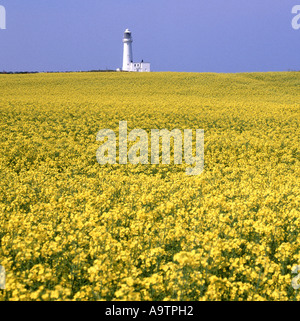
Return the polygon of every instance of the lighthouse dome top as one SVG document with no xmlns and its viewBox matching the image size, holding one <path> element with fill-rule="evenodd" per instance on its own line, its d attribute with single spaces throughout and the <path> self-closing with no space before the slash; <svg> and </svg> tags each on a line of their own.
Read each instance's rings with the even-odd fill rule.
<svg viewBox="0 0 300 321">
<path fill-rule="evenodd" d="M 128 29 L 126 29 L 124 33 L 123 42 L 127 42 L 129 41 L 133 42 L 132 41 L 131 31 Z"/>
</svg>

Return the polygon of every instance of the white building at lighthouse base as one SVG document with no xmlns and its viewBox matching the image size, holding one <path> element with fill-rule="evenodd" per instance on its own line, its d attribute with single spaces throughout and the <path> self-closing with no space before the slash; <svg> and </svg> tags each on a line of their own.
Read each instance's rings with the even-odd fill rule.
<svg viewBox="0 0 300 321">
<path fill-rule="evenodd" d="M 150 63 L 146 62 L 138 62 L 140 63 L 135 62 L 131 62 L 129 66 L 129 70 L 127 71 L 138 72 L 150 72 L 151 70 Z"/>
</svg>

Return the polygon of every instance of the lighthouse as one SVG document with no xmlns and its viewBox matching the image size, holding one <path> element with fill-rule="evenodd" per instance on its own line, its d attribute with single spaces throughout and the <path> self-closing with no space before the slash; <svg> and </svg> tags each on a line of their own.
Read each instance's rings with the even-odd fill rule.
<svg viewBox="0 0 300 321">
<path fill-rule="evenodd" d="M 131 31 L 127 28 L 124 33 L 123 42 L 123 62 L 122 71 L 144 72 L 150 72 L 150 63 L 142 61 L 140 62 L 133 62 L 132 45 L 133 40 L 132 37 Z"/>
<path fill-rule="evenodd" d="M 132 41 L 131 31 L 128 29 L 126 29 L 124 33 L 123 44 L 123 65 L 122 70 L 125 71 L 130 71 L 131 66 L 130 66 L 133 61 L 132 49 L 132 45 L 133 39 Z"/>
</svg>

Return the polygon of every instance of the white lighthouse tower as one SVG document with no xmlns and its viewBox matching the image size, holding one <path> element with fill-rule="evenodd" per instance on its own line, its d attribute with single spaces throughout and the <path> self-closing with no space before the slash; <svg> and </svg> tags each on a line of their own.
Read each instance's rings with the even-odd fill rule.
<svg viewBox="0 0 300 321">
<path fill-rule="evenodd" d="M 142 61 L 137 63 L 138 62 L 133 62 L 132 45 L 133 40 L 132 37 L 130 29 L 126 29 L 124 33 L 123 42 L 123 62 L 122 71 L 144 72 L 150 72 L 150 63 Z"/>
<path fill-rule="evenodd" d="M 123 44 L 123 65 L 122 70 L 125 71 L 130 71 L 131 65 L 131 64 L 133 61 L 132 49 L 132 45 L 133 39 L 132 41 L 131 31 L 128 29 L 126 29 L 124 33 Z"/>
</svg>

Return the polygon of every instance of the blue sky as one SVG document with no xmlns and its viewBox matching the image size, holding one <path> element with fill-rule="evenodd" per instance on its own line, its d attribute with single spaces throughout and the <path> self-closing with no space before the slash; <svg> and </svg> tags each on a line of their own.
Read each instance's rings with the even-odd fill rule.
<svg viewBox="0 0 300 321">
<path fill-rule="evenodd" d="M 282 71 L 289 70 L 300 70 L 300 30 L 294 30 L 291 25 L 293 5 L 300 5 L 300 0 L 136 0 L 0 0 L 0 4 L 6 7 L 7 30 L 0 30 L 0 71 L 71 71 L 101 69 L 115 69 L 122 66 L 122 36 L 126 28 L 131 29 L 133 36 L 133 55 L 135 61 L 150 61 L 153 71 L 220 72 Z"/>
</svg>

